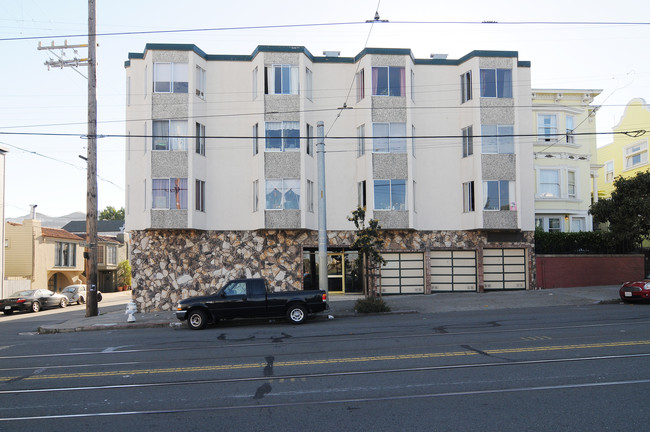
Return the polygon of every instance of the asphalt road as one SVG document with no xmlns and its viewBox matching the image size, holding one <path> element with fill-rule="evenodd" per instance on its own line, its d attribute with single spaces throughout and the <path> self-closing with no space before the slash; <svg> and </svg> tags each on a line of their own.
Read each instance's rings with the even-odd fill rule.
<svg viewBox="0 0 650 432">
<path fill-rule="evenodd" d="M 185 327 L 104 331 L 42 335 L 20 330 L 17 322 L 0 321 L 0 430 L 81 431 L 93 430 L 274 431 L 298 430 L 335 431 L 541 431 L 646 430 L 645 408 L 650 392 L 650 306 L 609 304 L 529 309 L 355 317 L 311 322 L 295 327 L 283 321 L 229 322 L 198 332 Z M 34 328 L 32 322 L 50 319 L 47 315 L 31 314 L 20 321 L 23 329 Z"/>
</svg>

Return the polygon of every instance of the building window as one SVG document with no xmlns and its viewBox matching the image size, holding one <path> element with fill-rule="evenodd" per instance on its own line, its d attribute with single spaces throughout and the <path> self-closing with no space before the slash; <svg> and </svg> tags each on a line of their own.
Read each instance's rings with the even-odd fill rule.
<svg viewBox="0 0 650 432">
<path fill-rule="evenodd" d="M 314 129 L 312 125 L 308 124 L 306 126 L 307 137 L 306 138 L 306 153 L 309 155 L 313 156 L 314 152 L 313 146 L 314 138 Z"/>
<path fill-rule="evenodd" d="M 183 120 L 153 120 L 153 150 L 170 150 L 174 151 L 178 150 L 187 151 L 187 121 Z"/>
<path fill-rule="evenodd" d="M 575 120 L 574 116 L 570 115 L 567 115 L 565 119 L 566 125 L 566 142 L 569 144 L 574 144 L 575 142 L 575 137 L 573 134 L 575 126 L 574 125 Z"/>
<path fill-rule="evenodd" d="M 357 127 L 357 157 L 363 156 L 365 153 L 365 125 L 360 125 L 362 126 Z"/>
<path fill-rule="evenodd" d="M 465 157 L 469 156 L 473 154 L 473 129 L 472 125 L 462 129 L 462 156 Z"/>
<path fill-rule="evenodd" d="M 107 260 L 107 264 L 110 265 L 116 265 L 117 263 L 117 247 L 115 246 L 107 246 L 106 250 L 107 254 L 106 258 Z"/>
<path fill-rule="evenodd" d="M 410 84 L 411 92 L 411 98 L 413 102 L 415 99 L 415 83 L 414 72 L 411 68 L 410 75 L 411 80 Z"/>
<path fill-rule="evenodd" d="M 196 90 L 196 95 L 202 99 L 205 99 L 206 81 L 206 72 L 204 69 L 197 65 L 195 70 Z"/>
<path fill-rule="evenodd" d="M 538 140 L 543 141 L 550 142 L 557 133 L 557 124 L 556 115 L 552 114 L 538 114 Z"/>
<path fill-rule="evenodd" d="M 265 94 L 298 94 L 299 87 L 298 76 L 298 67 L 290 65 L 273 65 L 265 68 L 266 79 L 265 88 Z"/>
<path fill-rule="evenodd" d="M 300 149 L 300 135 L 299 122 L 287 122 L 266 122 L 266 151 L 295 151 Z"/>
<path fill-rule="evenodd" d="M 630 146 L 625 149 L 625 169 L 632 169 L 637 167 L 648 163 L 648 154 L 647 143 L 637 143 L 631 146 Z"/>
<path fill-rule="evenodd" d="M 481 97 L 492 98 L 512 98 L 512 69 L 480 69 L 480 85 Z"/>
<path fill-rule="evenodd" d="M 392 179 L 390 180 L 374 180 L 374 210 L 406 210 L 406 180 L 402 179 Z"/>
<path fill-rule="evenodd" d="M 143 84 L 144 82 L 144 88 L 143 95 L 144 93 L 144 98 L 146 98 L 148 92 L 147 88 L 148 90 L 148 66 L 145 66 L 144 71 Z"/>
<path fill-rule="evenodd" d="M 253 155 L 254 155 L 258 154 L 259 150 L 259 124 L 256 123 L 253 127 L 252 135 L 253 137 Z"/>
<path fill-rule="evenodd" d="M 412 190 L 413 208 L 413 212 L 416 213 L 417 213 L 416 202 L 416 182 L 415 179 L 412 183 Z"/>
<path fill-rule="evenodd" d="M 195 149 L 196 153 L 201 155 L 205 155 L 205 126 L 197 122 L 195 125 L 195 132 L 196 130 L 195 139 Z"/>
<path fill-rule="evenodd" d="M 254 100 L 257 98 L 258 94 L 258 67 L 255 67 L 255 68 L 252 73 L 252 99 Z"/>
<path fill-rule="evenodd" d="M 300 208 L 300 179 L 275 179 L 273 180 L 266 180 L 266 209 L 271 210 L 291 210 Z"/>
<path fill-rule="evenodd" d="M 414 125 L 412 125 L 411 141 L 412 151 L 412 156 L 415 157 L 416 157 L 416 129 Z"/>
<path fill-rule="evenodd" d="M 154 92 L 159 93 L 188 93 L 188 63 L 154 63 Z"/>
<path fill-rule="evenodd" d="M 205 181 L 199 180 L 195 180 L 195 210 L 202 212 L 205 212 Z"/>
<path fill-rule="evenodd" d="M 364 99 L 365 97 L 365 89 L 364 84 L 365 86 L 364 75 L 364 69 L 361 69 L 360 71 L 356 73 L 356 101 L 358 102 Z"/>
<path fill-rule="evenodd" d="M 464 103 L 472 99 L 472 84 L 471 71 L 468 71 L 460 76 L 461 86 L 461 103 Z"/>
<path fill-rule="evenodd" d="M 405 96 L 405 67 L 372 67 L 372 94 L 375 96 Z"/>
<path fill-rule="evenodd" d="M 557 169 L 539 169 L 539 175 L 538 196 L 541 198 L 560 198 L 561 189 L 560 186 L 560 171 Z"/>
<path fill-rule="evenodd" d="M 104 264 L 105 246 L 103 245 L 98 245 L 97 248 L 97 264 Z"/>
<path fill-rule="evenodd" d="M 581 217 L 572 217 L 571 219 L 571 223 L 570 228 L 571 232 L 581 232 L 586 230 L 585 218 Z"/>
<path fill-rule="evenodd" d="M 382 153 L 406 153 L 406 123 L 373 123 L 373 152 Z"/>
<path fill-rule="evenodd" d="M 253 180 L 252 191 L 252 206 L 253 212 L 257 212 L 259 209 L 259 180 L 255 180 L 254 182 Z"/>
<path fill-rule="evenodd" d="M 55 266 L 60 267 L 76 267 L 76 243 L 55 242 Z"/>
<path fill-rule="evenodd" d="M 614 179 L 614 162 L 612 161 L 607 161 L 605 164 L 605 181 L 608 183 L 612 183 Z"/>
<path fill-rule="evenodd" d="M 314 212 L 314 182 L 310 180 L 307 180 L 307 194 L 308 206 L 307 210 L 310 212 Z"/>
<path fill-rule="evenodd" d="M 470 180 L 470 182 L 463 183 L 463 212 L 466 213 L 475 211 L 475 207 L 474 182 Z"/>
<path fill-rule="evenodd" d="M 308 99 L 313 102 L 313 72 L 308 68 L 306 68 L 306 83 L 305 81 L 306 90 L 305 94 L 307 99 Z"/>
<path fill-rule="evenodd" d="M 187 209 L 187 201 L 188 197 L 187 182 L 187 178 L 171 178 L 169 179 L 152 179 L 152 208 L 157 209 Z"/>
<path fill-rule="evenodd" d="M 568 197 L 571 198 L 575 199 L 577 195 L 576 190 L 576 172 L 572 170 L 568 170 L 570 171 L 567 171 L 567 187 Z"/>
<path fill-rule="evenodd" d="M 366 199 L 366 182 L 365 180 L 357 183 L 358 195 L 358 206 L 364 208 L 366 207 L 367 200 Z"/>
<path fill-rule="evenodd" d="M 514 153 L 514 127 L 511 125 L 482 125 L 481 130 L 482 137 L 481 142 L 483 154 L 510 154 Z"/>
<path fill-rule="evenodd" d="M 498 180 L 494 181 L 483 181 L 484 189 L 483 193 L 484 197 L 484 210 L 506 211 L 511 209 L 511 204 L 514 206 L 514 201 L 512 204 L 509 197 L 514 197 L 514 182 L 503 180 Z"/>
<path fill-rule="evenodd" d="M 131 77 L 127 77 L 126 86 L 126 93 L 127 101 L 126 99 L 127 106 L 130 106 L 131 104 Z"/>
<path fill-rule="evenodd" d="M 548 220 L 548 232 L 561 232 L 562 230 L 561 218 L 553 217 L 549 217 Z"/>
</svg>

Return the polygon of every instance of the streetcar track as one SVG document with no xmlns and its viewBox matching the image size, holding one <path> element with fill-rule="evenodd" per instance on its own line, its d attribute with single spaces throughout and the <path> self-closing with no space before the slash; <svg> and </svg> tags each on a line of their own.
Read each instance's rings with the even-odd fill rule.
<svg viewBox="0 0 650 432">
<path fill-rule="evenodd" d="M 566 384 L 505 388 L 460 391 L 419 394 L 400 395 L 360 398 L 349 398 L 343 399 L 294 402 L 287 402 L 258 404 L 260 403 L 232 406 L 215 406 L 150 410 L 88 413 L 11 417 L 0 417 L 0 421 L 4 422 L 38 420 L 68 419 L 134 415 L 147 415 L 187 413 L 211 411 L 225 411 L 278 408 L 359 403 L 380 402 L 448 397 L 474 396 L 507 393 L 529 392 L 606 387 L 616 386 L 646 384 L 650 383 L 650 379 L 638 379 L 634 380 L 599 382 L 572 384 Z"/>
<path fill-rule="evenodd" d="M 354 334 L 354 337 L 335 338 L 329 335 L 317 336 L 293 337 L 282 345 L 289 346 L 307 344 L 313 344 L 315 340 L 321 343 L 332 343 L 387 340 L 393 340 L 398 335 L 400 340 L 413 338 L 455 336 L 481 334 L 492 334 L 574 329 L 625 326 L 636 328 L 641 324 L 650 324 L 650 320 L 633 322 L 625 321 L 614 323 L 600 324 L 588 324 L 568 326 L 534 327 L 513 329 L 485 330 L 468 331 L 452 333 L 441 333 L 436 330 L 432 332 L 409 334 L 389 333 L 383 332 L 379 335 L 367 333 Z M 183 351 L 196 347 L 196 341 L 192 343 L 184 346 L 157 348 L 148 348 L 104 351 L 105 348 L 98 348 L 99 351 L 91 351 L 22 355 L 0 356 L 0 360 L 5 360 L 33 358 L 68 357 L 76 356 L 129 354 L 134 353 L 145 353 Z M 276 346 L 276 336 L 269 336 L 268 341 L 251 343 L 228 343 L 221 345 L 201 345 L 203 351 L 212 349 L 221 350 L 228 348 L 240 348 Z"/>
</svg>

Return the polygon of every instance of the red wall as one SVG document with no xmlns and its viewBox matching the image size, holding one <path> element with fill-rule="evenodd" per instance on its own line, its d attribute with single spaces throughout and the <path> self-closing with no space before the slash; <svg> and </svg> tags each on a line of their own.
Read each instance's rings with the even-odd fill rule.
<svg viewBox="0 0 650 432">
<path fill-rule="evenodd" d="M 644 279 L 644 255 L 536 255 L 537 288 L 554 288 L 607 285 L 616 285 L 627 281 Z"/>
</svg>

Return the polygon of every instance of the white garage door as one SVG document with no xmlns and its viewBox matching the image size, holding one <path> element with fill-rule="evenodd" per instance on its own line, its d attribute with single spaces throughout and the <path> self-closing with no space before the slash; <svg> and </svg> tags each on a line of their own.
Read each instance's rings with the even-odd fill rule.
<svg viewBox="0 0 650 432">
<path fill-rule="evenodd" d="M 424 277 L 424 253 L 385 253 L 381 255 L 387 263 L 381 269 L 381 288 L 382 294 L 409 294 L 424 293 L 425 278 Z"/>
<path fill-rule="evenodd" d="M 526 289 L 527 282 L 526 271 L 526 254 L 524 249 L 483 249 L 483 255 L 484 277 L 484 286 L 485 290 Z"/>
<path fill-rule="evenodd" d="M 456 251 L 430 251 L 430 266 L 431 292 L 442 291 L 477 291 L 477 272 L 476 251 Z"/>
</svg>

